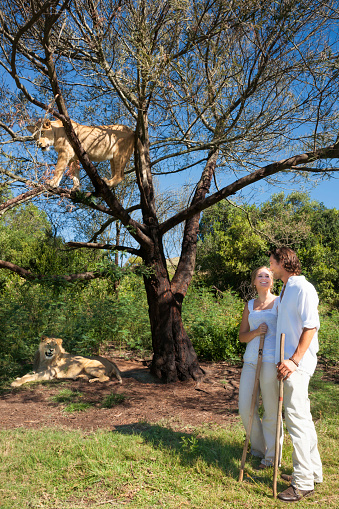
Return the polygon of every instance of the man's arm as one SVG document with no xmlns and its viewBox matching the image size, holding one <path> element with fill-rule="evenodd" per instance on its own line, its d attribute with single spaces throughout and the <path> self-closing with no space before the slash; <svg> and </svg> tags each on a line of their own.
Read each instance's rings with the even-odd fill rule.
<svg viewBox="0 0 339 509">
<path fill-rule="evenodd" d="M 287 379 L 297 368 L 297 366 L 309 347 L 317 329 L 315 328 L 310 329 L 304 328 L 300 337 L 298 345 L 292 357 L 295 361 L 295 364 L 291 359 L 286 359 L 282 362 L 277 364 L 278 372 L 277 376 L 278 380 Z"/>
</svg>

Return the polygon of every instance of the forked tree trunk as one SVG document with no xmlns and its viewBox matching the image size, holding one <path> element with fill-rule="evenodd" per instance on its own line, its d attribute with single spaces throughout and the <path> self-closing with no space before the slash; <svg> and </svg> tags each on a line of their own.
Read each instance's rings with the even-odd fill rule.
<svg viewBox="0 0 339 509">
<path fill-rule="evenodd" d="M 171 282 L 170 280 L 163 249 L 163 233 L 158 222 L 151 168 L 149 149 L 148 122 L 145 105 L 141 102 L 136 129 L 136 140 L 135 163 L 137 182 L 140 190 L 142 212 L 144 224 L 147 228 L 147 234 L 150 241 L 141 246 L 140 254 L 146 266 L 150 268 L 150 274 L 144 278 L 149 308 L 149 315 L 152 334 L 153 357 L 151 367 L 151 372 L 160 379 L 167 383 L 192 379 L 199 380 L 205 372 L 200 367 L 191 341 L 184 328 L 181 314 L 183 301 L 194 272 L 197 238 L 200 214 L 196 214 L 186 221 L 182 245 L 182 250 L 177 270 Z M 205 197 L 209 190 L 216 164 L 217 156 L 217 150 L 211 150 L 204 170 L 192 200 L 192 205 Z"/>
<path fill-rule="evenodd" d="M 149 315 L 152 333 L 153 357 L 151 368 L 152 373 L 167 383 L 191 379 L 198 380 L 203 376 L 204 372 L 200 366 L 190 338 L 184 328 L 181 314 L 183 301 L 194 272 L 200 213 L 195 215 L 186 221 L 183 238 L 181 255 L 177 269 L 171 281 L 167 270 L 165 257 L 163 251 L 163 245 L 158 223 L 153 222 L 152 230 L 153 250 L 149 257 L 144 253 L 143 259 L 152 270 L 150 276 L 144 278 L 149 308 Z M 204 198 L 209 189 L 216 163 L 217 153 L 211 152 L 201 179 L 197 187 L 192 203 Z"/>
</svg>

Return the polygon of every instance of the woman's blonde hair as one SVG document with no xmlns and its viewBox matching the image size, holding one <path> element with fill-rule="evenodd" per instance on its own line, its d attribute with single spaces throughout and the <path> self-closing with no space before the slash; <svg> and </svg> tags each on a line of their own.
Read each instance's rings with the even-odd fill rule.
<svg viewBox="0 0 339 509">
<path fill-rule="evenodd" d="M 251 275 L 251 286 L 253 290 L 256 290 L 254 283 L 256 277 L 258 273 L 261 269 L 264 269 L 268 271 L 270 275 L 271 283 L 271 287 L 269 288 L 272 288 L 274 283 L 273 279 L 273 275 L 271 271 L 268 267 L 264 266 L 260 266 L 254 270 L 253 271 Z"/>
</svg>

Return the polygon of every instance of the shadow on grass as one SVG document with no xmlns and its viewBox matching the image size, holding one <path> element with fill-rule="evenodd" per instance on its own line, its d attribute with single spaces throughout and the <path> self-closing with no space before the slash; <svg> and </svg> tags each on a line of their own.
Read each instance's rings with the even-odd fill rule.
<svg viewBox="0 0 339 509">
<path fill-rule="evenodd" d="M 241 441 L 241 435 L 237 429 L 234 438 L 230 437 L 230 432 L 228 435 L 212 438 L 199 436 L 198 434 L 187 433 L 180 431 L 175 431 L 159 425 L 140 422 L 127 425 L 115 425 L 115 432 L 126 435 L 137 435 L 143 438 L 144 441 L 153 447 L 175 453 L 183 465 L 193 465 L 200 461 L 204 462 L 210 466 L 220 469 L 222 473 L 237 480 L 239 476 L 240 463 L 242 454 L 242 449 L 243 441 L 240 446 L 238 441 Z M 259 463 L 259 459 L 251 457 L 249 453 L 247 466 L 255 465 Z M 265 478 L 260 475 L 260 479 Z"/>
</svg>

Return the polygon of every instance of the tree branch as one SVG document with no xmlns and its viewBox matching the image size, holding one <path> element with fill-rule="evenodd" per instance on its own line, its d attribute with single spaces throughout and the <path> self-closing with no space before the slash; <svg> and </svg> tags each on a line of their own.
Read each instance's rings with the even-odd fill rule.
<svg viewBox="0 0 339 509">
<path fill-rule="evenodd" d="M 83 248 L 96 249 L 101 250 L 101 249 L 127 252 L 134 255 L 139 256 L 140 256 L 140 251 L 136 249 L 130 247 L 117 245 L 107 244 L 103 244 L 88 242 L 75 242 L 71 241 L 67 243 L 67 247 L 68 246 L 72 248 Z"/>
<path fill-rule="evenodd" d="M 35 141 L 35 140 L 32 135 L 28 136 L 24 136 L 18 135 L 4 123 L 0 121 L 0 127 L 4 129 L 10 135 L 14 141 L 24 142 L 29 141 Z"/>
<path fill-rule="evenodd" d="M 160 225 L 160 230 L 163 235 L 176 225 L 222 200 L 227 197 L 234 194 L 241 189 L 253 183 L 261 180 L 269 176 L 288 169 L 295 168 L 299 165 L 312 162 L 323 159 L 339 157 L 339 144 L 335 144 L 312 152 L 296 155 L 286 159 L 270 164 L 251 173 L 241 178 L 205 199 L 193 204 L 186 209 L 178 213 Z M 304 171 L 315 171 L 313 168 Z M 300 171 L 305 170 L 302 167 Z"/>
<path fill-rule="evenodd" d="M 186 294 L 189 285 L 194 272 L 196 256 L 197 242 L 199 228 L 200 212 L 197 213 L 188 218 L 186 222 L 184 232 L 182 244 L 182 250 L 177 269 L 171 283 L 171 287 L 174 294 L 180 294 L 183 298 Z M 209 191 L 211 182 L 213 177 L 218 156 L 218 151 L 210 151 L 206 165 L 196 189 L 195 194 L 192 200 L 192 206 L 201 202 Z"/>
<path fill-rule="evenodd" d="M 31 200 L 33 198 L 43 193 L 44 193 L 45 189 L 40 186 L 40 187 L 31 190 L 25 193 L 23 193 L 7 201 L 7 202 L 0 205 L 0 217 L 6 213 L 9 210 L 21 204 Z"/>
<path fill-rule="evenodd" d="M 64 127 L 69 140 L 76 154 L 93 184 L 96 191 L 103 197 L 107 204 L 112 210 L 111 214 L 120 219 L 125 226 L 130 228 L 130 232 L 133 238 L 142 245 L 149 248 L 153 245 L 147 233 L 147 228 L 131 218 L 130 216 L 115 197 L 104 181 L 100 177 L 95 167 L 84 150 L 77 136 L 74 131 L 70 118 L 68 116 L 66 108 L 57 79 L 51 54 L 48 47 L 48 29 L 44 34 L 44 48 L 46 52 L 46 63 L 51 84 L 52 90 L 58 92 L 57 104 L 59 112 L 53 110 L 52 114 L 63 122 Z M 39 11 L 17 33 L 13 43 L 11 59 L 12 76 L 15 81 L 17 86 L 31 103 L 36 105 L 49 112 L 51 107 L 35 99 L 22 84 L 16 70 L 16 53 L 18 42 L 24 34 L 41 16 L 50 5 L 51 1 L 47 1 Z M 60 9 L 64 9 L 70 0 L 66 0 Z"/>
<path fill-rule="evenodd" d="M 87 272 L 75 274 L 67 275 L 57 275 L 45 276 L 34 274 L 29 271 L 10 262 L 0 260 L 0 268 L 6 269 L 17 274 L 21 277 L 29 281 L 53 282 L 62 281 L 68 282 L 83 281 L 88 281 L 102 277 L 112 274 L 112 268 L 107 270 L 99 271 Z"/>
<path fill-rule="evenodd" d="M 111 218 L 110 218 L 104 223 L 102 225 L 99 229 L 99 230 L 94 233 L 90 242 L 94 242 L 96 241 L 98 236 L 102 234 L 106 229 L 108 227 L 114 222 L 119 220 L 113 217 Z M 140 203 L 139 205 L 135 205 L 130 207 L 131 208 L 126 209 L 128 213 L 129 212 L 142 208 L 141 207 Z"/>
</svg>

